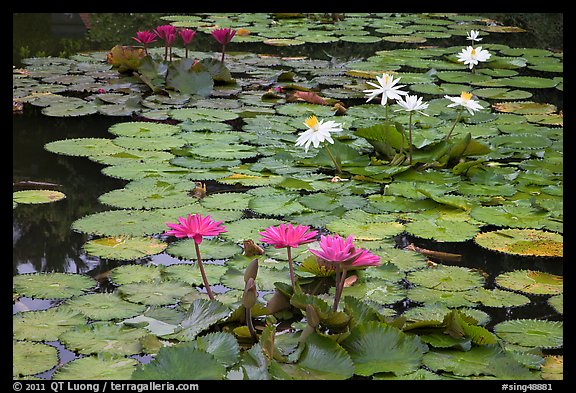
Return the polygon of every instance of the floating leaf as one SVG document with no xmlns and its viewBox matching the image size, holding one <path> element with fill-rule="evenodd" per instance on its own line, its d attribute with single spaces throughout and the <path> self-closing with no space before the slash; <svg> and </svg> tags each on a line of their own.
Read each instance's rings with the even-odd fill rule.
<svg viewBox="0 0 576 393">
<path fill-rule="evenodd" d="M 96 293 L 76 297 L 67 301 L 65 304 L 72 310 L 83 315 L 92 320 L 108 321 L 109 320 L 129 318 L 139 314 L 145 311 L 145 306 L 128 302 L 122 299 L 115 293 Z"/>
<path fill-rule="evenodd" d="M 106 211 L 92 214 L 79 219 L 72 223 L 72 229 L 76 231 L 86 233 L 104 236 L 143 236 L 162 233 L 167 229 L 165 222 L 168 221 L 159 211 L 145 211 L 125 210 Z"/>
<path fill-rule="evenodd" d="M 152 282 L 159 281 L 161 276 L 161 271 L 156 265 L 146 265 L 129 264 L 116 267 L 111 271 L 110 276 L 111 281 L 116 284 L 119 285 L 129 284 L 143 282 Z"/>
<path fill-rule="evenodd" d="M 563 257 L 563 237 L 561 234 L 531 229 L 503 229 L 479 234 L 473 239 L 477 244 L 484 248 L 508 254 L 527 256 L 550 257 Z"/>
<path fill-rule="evenodd" d="M 13 289 L 23 296 L 41 299 L 61 299 L 70 298 L 74 296 L 80 295 L 96 286 L 96 281 L 87 276 L 79 274 L 57 273 L 43 273 L 21 274 L 13 277 Z"/>
<path fill-rule="evenodd" d="M 229 316 L 231 312 L 228 306 L 216 300 L 202 299 L 197 299 L 193 301 L 184 318 L 180 323 L 181 329 L 178 329 L 171 337 L 175 338 L 182 341 L 192 341 L 201 332 L 221 320 Z"/>
<path fill-rule="evenodd" d="M 125 150 L 113 143 L 110 139 L 100 138 L 73 138 L 50 142 L 44 145 L 44 148 L 48 151 L 53 153 L 71 156 L 81 156 L 85 157 L 89 156 L 108 155 L 119 153 Z"/>
<path fill-rule="evenodd" d="M 550 297 L 548 300 L 548 304 L 552 306 L 558 313 L 563 314 L 563 296 L 564 295 L 560 294 L 559 295 L 555 295 Z"/>
<path fill-rule="evenodd" d="M 45 310 L 31 311 L 18 313 L 13 316 L 13 338 L 18 340 L 41 341 L 56 341 L 61 334 L 71 329 L 75 326 L 84 325 L 87 319 L 81 315 L 78 311 L 60 307 L 56 307 Z"/>
<path fill-rule="evenodd" d="M 478 226 L 468 222 L 462 222 L 439 218 L 434 220 L 426 220 L 410 222 L 405 225 L 405 231 L 415 236 L 427 239 L 432 239 L 441 242 L 462 242 L 473 238 L 480 230 Z"/>
<path fill-rule="evenodd" d="M 58 364 L 58 352 L 55 347 L 41 343 L 33 343 L 25 341 L 13 341 L 13 353 L 12 357 L 13 369 L 13 374 L 14 378 L 21 376 L 27 376 L 36 374 L 50 369 L 54 367 Z"/>
<path fill-rule="evenodd" d="M 527 101 L 523 102 L 504 102 L 491 105 L 495 109 L 500 112 L 512 113 L 519 114 L 536 114 L 540 115 L 553 113 L 557 110 L 556 106 L 552 104 L 532 102 L 533 101 Z"/>
<path fill-rule="evenodd" d="M 541 368 L 541 373 L 542 379 L 547 380 L 563 380 L 563 372 L 564 368 L 563 365 L 563 355 L 558 356 L 554 356 L 550 355 L 545 357 L 545 362 Z"/>
<path fill-rule="evenodd" d="M 465 267 L 444 265 L 440 265 L 430 268 L 408 273 L 407 278 L 410 282 L 416 285 L 420 285 L 431 289 L 453 291 L 464 291 L 475 288 L 480 287 L 485 283 L 482 274 Z"/>
<path fill-rule="evenodd" d="M 100 354 L 104 353 L 123 356 L 136 354 L 142 352 L 142 348 L 140 340 L 148 334 L 146 330 L 138 328 L 131 328 L 109 322 L 97 322 L 92 324 L 80 326 L 61 335 L 59 340 L 69 349 L 86 355 L 93 354 Z"/>
<path fill-rule="evenodd" d="M 130 284 L 125 284 L 119 287 L 118 292 L 122 298 L 134 303 L 158 306 L 176 304 L 185 295 L 195 290 L 194 288 L 187 286 L 182 283 L 172 282 L 149 283 L 147 282 L 142 282 Z"/>
<path fill-rule="evenodd" d="M 243 219 L 230 223 L 226 226 L 227 232 L 223 233 L 221 236 L 228 240 L 239 244 L 245 240 L 251 239 L 257 242 L 262 237 L 259 233 L 268 227 L 280 225 L 281 221 L 272 219 L 258 218 L 254 218 L 250 219 Z"/>
<path fill-rule="evenodd" d="M 169 124 L 150 122 L 124 122 L 115 124 L 107 129 L 110 133 L 117 136 L 136 137 L 145 138 L 172 135 L 181 132 L 181 128 L 178 126 Z"/>
<path fill-rule="evenodd" d="M 465 293 L 464 298 L 471 300 L 469 301 L 477 302 L 486 307 L 517 307 L 529 304 L 530 300 L 528 297 L 514 292 L 506 291 L 496 288 L 491 290 L 483 288 L 476 288 Z"/>
<path fill-rule="evenodd" d="M 225 366 L 218 362 L 213 355 L 201 350 L 197 349 L 189 343 L 185 343 L 176 346 L 161 348 L 154 360 L 147 364 L 141 365 L 133 372 L 132 379 L 139 380 L 216 380 L 223 379 L 226 371 Z"/>
<path fill-rule="evenodd" d="M 502 339 L 507 342 L 528 347 L 551 348 L 559 348 L 563 346 L 563 323 L 559 321 L 535 320 L 527 319 L 514 319 L 498 323 L 494 327 L 494 332 Z"/>
<path fill-rule="evenodd" d="M 49 203 L 61 200 L 67 197 L 65 194 L 61 192 L 52 190 L 26 190 L 20 191 L 13 192 L 13 202 L 21 204 L 34 204 Z"/>
<path fill-rule="evenodd" d="M 495 279 L 496 284 L 503 288 L 528 294 L 541 295 L 554 295 L 563 293 L 563 277 L 557 275 L 531 270 L 518 270 L 500 274 Z"/>
<path fill-rule="evenodd" d="M 396 328 L 380 322 L 367 322 L 356 326 L 351 330 L 350 334 L 341 344 L 347 351 L 354 363 L 354 373 L 363 376 L 369 376 L 381 372 L 392 372 L 396 375 L 408 374 L 417 370 L 420 366 L 424 354 L 427 350 L 426 345 L 422 343 L 418 337 L 408 335 Z"/>
<path fill-rule="evenodd" d="M 412 301 L 425 304 L 425 305 L 436 304 L 442 305 L 449 308 L 466 307 L 472 307 L 476 306 L 475 300 L 471 300 L 465 295 L 470 291 L 457 291 L 441 290 L 423 287 L 415 287 L 410 289 L 406 292 L 406 296 Z"/>
<path fill-rule="evenodd" d="M 167 244 L 154 238 L 138 237 L 108 237 L 89 241 L 84 246 L 86 253 L 98 257 L 119 260 L 131 260 L 161 253 L 166 249 Z"/>
<path fill-rule="evenodd" d="M 52 378 L 54 380 L 126 380 L 130 379 L 133 372 L 139 363 L 136 359 L 128 358 L 123 358 L 103 356 L 86 356 L 86 357 L 75 359 L 65 364 L 55 372 Z"/>
<path fill-rule="evenodd" d="M 242 248 L 236 244 L 229 242 L 223 242 L 216 239 L 212 240 L 203 240 L 199 247 L 202 260 L 221 259 L 226 259 L 238 254 L 242 253 Z M 166 252 L 171 255 L 179 258 L 183 258 L 189 260 L 196 260 L 197 258 L 195 243 L 193 239 L 182 239 L 170 244 Z"/>
</svg>

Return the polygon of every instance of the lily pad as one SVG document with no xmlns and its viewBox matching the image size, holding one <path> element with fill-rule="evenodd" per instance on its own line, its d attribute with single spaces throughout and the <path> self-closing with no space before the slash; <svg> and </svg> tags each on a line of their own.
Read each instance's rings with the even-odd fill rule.
<svg viewBox="0 0 576 393">
<path fill-rule="evenodd" d="M 511 290 L 520 292 L 525 294 L 542 295 L 555 295 L 563 293 L 563 278 L 562 276 L 531 270 L 516 270 L 514 271 L 500 274 L 495 279 L 496 284 L 500 287 Z"/>
<path fill-rule="evenodd" d="M 351 330 L 350 334 L 341 344 L 347 351 L 354 363 L 354 373 L 363 376 L 369 376 L 381 372 L 392 372 L 396 375 L 404 375 L 415 371 L 420 367 L 424 354 L 427 350 L 427 346 L 421 342 L 418 336 L 407 335 L 395 327 L 379 322 L 368 322 L 356 326 Z"/>
<path fill-rule="evenodd" d="M 115 293 L 96 293 L 76 297 L 71 299 L 66 302 L 66 306 L 72 310 L 79 313 L 92 320 L 105 321 L 119 319 L 129 318 L 144 312 L 146 308 L 145 306 L 128 302 L 122 299 Z"/>
<path fill-rule="evenodd" d="M 113 283 L 120 285 L 144 282 L 155 282 L 160 280 L 161 276 L 161 271 L 156 265 L 146 265 L 128 264 L 113 268 L 110 274 L 110 278 Z"/>
<path fill-rule="evenodd" d="M 50 142 L 44 145 L 45 149 L 53 153 L 71 156 L 80 156 L 85 157 L 89 156 L 108 155 L 122 152 L 125 150 L 113 143 L 112 140 L 103 138 L 73 138 Z"/>
<path fill-rule="evenodd" d="M 49 203 L 61 200 L 67 197 L 65 194 L 61 192 L 52 190 L 25 190 L 13 192 L 13 202 L 20 204 L 34 204 Z"/>
<path fill-rule="evenodd" d="M 494 327 L 494 332 L 502 339 L 507 342 L 527 347 L 550 348 L 559 348 L 563 346 L 563 323 L 559 321 L 537 320 L 531 319 L 514 319 L 498 323 Z"/>
<path fill-rule="evenodd" d="M 527 256 L 550 257 L 563 257 L 563 237 L 561 234 L 533 229 L 501 229 L 495 231 L 480 233 L 474 239 L 475 243 L 484 248 L 507 254 Z"/>
<path fill-rule="evenodd" d="M 212 240 L 203 240 L 199 247 L 202 260 L 221 259 L 227 259 L 237 254 L 241 254 L 243 250 L 235 243 L 214 239 Z M 166 252 L 170 255 L 188 260 L 197 260 L 195 243 L 193 239 L 182 239 L 170 244 Z"/>
<path fill-rule="evenodd" d="M 13 353 L 12 357 L 13 369 L 13 377 L 27 376 L 37 374 L 41 372 L 46 371 L 54 367 L 58 364 L 58 352 L 56 348 L 47 344 L 39 343 L 33 343 L 25 341 L 17 341 L 13 340 Z"/>
<path fill-rule="evenodd" d="M 56 307 L 45 310 L 22 312 L 13 316 L 13 338 L 18 340 L 41 341 L 56 341 L 61 334 L 75 327 L 86 323 L 86 318 L 77 311 L 61 307 Z"/>
<path fill-rule="evenodd" d="M 457 291 L 464 291 L 480 287 L 484 284 L 484 277 L 476 271 L 465 267 L 445 265 L 440 265 L 430 268 L 408 273 L 407 278 L 413 284 L 423 286 L 427 288 L 438 290 Z"/>
<path fill-rule="evenodd" d="M 168 220 L 158 211 L 142 211 L 123 209 L 120 210 L 106 211 L 89 215 L 76 220 L 72 224 L 72 229 L 78 232 L 86 233 L 103 236 L 143 236 L 162 233 L 167 229 L 165 222 Z"/>
<path fill-rule="evenodd" d="M 122 298 L 131 302 L 140 304 L 161 306 L 164 305 L 170 305 L 178 303 L 183 296 L 195 290 L 195 289 L 181 283 L 171 281 L 169 282 L 164 282 L 154 283 L 142 282 L 130 284 L 125 284 L 119 287 L 118 292 Z"/>
<path fill-rule="evenodd" d="M 63 334 L 60 337 L 61 342 L 69 349 L 85 355 L 106 353 L 112 355 L 126 356 L 143 352 L 140 340 L 149 334 L 146 330 L 138 328 L 130 328 L 110 322 L 95 322 L 95 323 L 78 327 Z"/>
<path fill-rule="evenodd" d="M 13 277 L 13 289 L 23 296 L 41 299 L 64 299 L 83 294 L 96 286 L 96 281 L 86 275 L 62 273 L 54 272 L 56 273 L 43 273 L 21 274 Z"/>
<path fill-rule="evenodd" d="M 179 325 L 182 329 L 178 329 L 173 335 L 167 336 L 170 338 L 175 338 L 182 341 L 191 341 L 195 339 L 197 335 L 214 324 L 230 315 L 231 311 L 229 307 L 222 303 L 216 300 L 202 299 L 197 299 L 193 301 L 184 318 Z"/>
<path fill-rule="evenodd" d="M 127 358 L 92 355 L 81 358 L 75 359 L 65 364 L 55 372 L 52 378 L 54 380 L 126 380 L 130 379 L 133 372 L 139 363 L 137 359 Z"/>
<path fill-rule="evenodd" d="M 271 226 L 276 226 L 282 223 L 282 221 L 264 218 L 252 218 L 250 219 L 244 219 L 232 222 L 226 226 L 227 232 L 221 234 L 222 237 L 230 241 L 237 243 L 241 243 L 245 240 L 251 239 L 257 243 L 262 236 L 258 233 Z"/>
<path fill-rule="evenodd" d="M 548 304 L 554 308 L 558 313 L 563 314 L 563 296 L 564 295 L 560 294 L 559 295 L 555 295 L 550 297 L 548 300 Z"/>
<path fill-rule="evenodd" d="M 83 246 L 86 253 L 97 257 L 118 260 L 132 260 L 161 253 L 166 249 L 167 244 L 154 238 L 138 237 L 128 237 L 123 236 L 119 237 L 111 237 L 101 238 L 89 241 Z"/>
<path fill-rule="evenodd" d="M 526 305 L 530 303 L 530 299 L 524 295 L 508 291 L 502 290 L 497 288 L 493 289 L 477 288 L 466 292 L 463 296 L 471 301 L 479 303 L 486 307 L 517 307 Z"/>
<path fill-rule="evenodd" d="M 117 136 L 136 137 L 143 138 L 163 136 L 176 134 L 182 131 L 179 126 L 169 124 L 150 122 L 124 122 L 122 123 L 118 123 L 108 128 L 108 132 Z"/>
</svg>

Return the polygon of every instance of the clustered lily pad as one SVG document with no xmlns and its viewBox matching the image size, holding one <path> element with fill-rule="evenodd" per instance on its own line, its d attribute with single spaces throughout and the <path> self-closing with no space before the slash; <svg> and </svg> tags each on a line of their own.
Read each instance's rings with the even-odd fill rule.
<svg viewBox="0 0 576 393">
<path fill-rule="evenodd" d="M 443 378 L 552 379 L 558 373 L 545 354 L 519 354 L 508 345 L 545 349 L 562 348 L 562 322 L 539 320 L 509 320 L 486 329 L 490 316 L 476 307 L 509 308 L 527 305 L 531 295 L 549 295 L 549 304 L 562 314 L 562 276 L 531 270 L 506 271 L 495 278 L 496 288 L 489 288 L 483 271 L 428 261 L 422 253 L 394 246 L 399 235 L 441 243 L 470 243 L 499 253 L 528 257 L 562 257 L 562 115 L 555 104 L 532 101 L 541 90 L 562 89 L 561 54 L 489 43 L 490 33 L 520 32 L 514 26 L 491 25 L 479 17 L 453 14 L 348 14 L 345 19 L 328 21 L 321 15 L 294 14 L 176 15 L 161 18 L 172 26 L 192 28 L 208 36 L 216 28 L 235 27 L 234 45 L 256 42 L 296 54 L 304 44 L 319 45 L 339 42 L 386 46 L 365 59 L 351 61 L 228 51 L 219 62 L 213 53 L 171 48 L 172 62 L 162 61 L 163 47 L 125 53 L 115 47 L 110 65 L 102 53 L 68 59 L 24 59 L 31 72 L 26 76 L 14 73 L 14 97 L 40 108 L 45 116 L 131 115 L 138 121 L 119 121 L 108 129 L 109 137 L 67 139 L 46 143 L 45 149 L 55 154 L 84 157 L 104 165 L 102 175 L 128 181 L 124 187 L 98 195 L 98 201 L 111 209 L 77 218 L 70 229 L 93 237 L 83 246 L 87 255 L 130 262 L 110 270 L 113 293 L 97 293 L 95 279 L 77 274 L 22 274 L 14 277 L 14 291 L 21 296 L 64 301 L 48 311 L 30 311 L 14 316 L 14 377 L 30 376 L 55 366 L 58 358 L 50 345 L 30 343 L 57 339 L 68 349 L 84 355 L 55 370 L 53 379 L 76 379 L 84 367 L 91 379 L 438 379 Z M 261 242 L 262 230 L 286 221 L 315 227 L 323 234 L 353 235 L 358 244 L 381 258 L 382 266 L 350 271 L 342 291 L 343 305 L 331 309 L 327 300 L 335 296 L 334 269 L 323 265 L 303 246 L 289 255 Z M 384 71 L 401 78 L 409 90 L 426 96 L 426 114 L 398 114 L 402 106 L 363 101 L 365 91 Z M 203 266 L 193 239 L 166 240 L 166 223 L 195 212 L 225 222 L 227 231 L 201 242 Z M 312 116 L 343 124 L 329 151 L 302 150 L 295 141 Z M 478 29 L 493 57 L 472 72 L 455 58 L 469 29 Z M 484 110 L 474 114 L 451 110 L 447 97 L 465 92 L 479 98 Z M 51 202 L 64 196 L 56 191 L 14 192 L 14 204 Z M 168 266 L 140 262 L 163 253 L 180 261 Z M 207 300 L 202 274 L 217 285 L 215 300 Z M 299 288 L 292 288 L 287 261 L 296 261 Z M 35 353 L 47 362 L 26 364 L 22 359 Z M 153 360 L 144 365 L 129 357 L 148 353 Z M 439 40 L 451 38 L 457 47 L 435 45 Z M 135 78 L 117 67 L 120 62 L 135 71 Z M 91 94 L 83 98 L 76 97 L 80 84 Z M 259 292 L 251 302 L 249 281 Z M 413 306 L 399 315 L 397 305 Z M 92 77 L 93 72 L 108 72 L 101 78 Z M 390 112 L 396 121 L 386 124 Z M 410 148 L 410 163 L 403 154 Z"/>
</svg>

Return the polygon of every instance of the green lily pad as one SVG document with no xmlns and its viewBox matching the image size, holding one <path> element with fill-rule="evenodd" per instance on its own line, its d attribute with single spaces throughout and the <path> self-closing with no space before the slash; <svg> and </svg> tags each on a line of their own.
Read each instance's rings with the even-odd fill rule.
<svg viewBox="0 0 576 393">
<path fill-rule="evenodd" d="M 561 234 L 532 229 L 501 229 L 495 231 L 480 233 L 474 238 L 475 243 L 484 248 L 507 254 L 527 256 L 550 257 L 563 257 L 563 237 Z"/>
<path fill-rule="evenodd" d="M 161 271 L 156 265 L 146 265 L 128 264 L 113 268 L 110 274 L 110 278 L 112 282 L 119 285 L 147 282 L 155 282 L 160 280 L 161 276 Z"/>
<path fill-rule="evenodd" d="M 423 356 L 423 364 L 428 368 L 435 372 L 444 371 L 449 372 L 457 376 L 465 377 L 492 376 L 498 379 L 509 379 L 516 380 L 533 379 L 531 372 L 515 360 L 512 355 L 506 352 L 498 346 L 476 346 L 467 351 L 451 349 L 441 349 L 430 351 Z"/>
<path fill-rule="evenodd" d="M 147 122 L 124 122 L 122 123 L 118 123 L 108 128 L 108 132 L 116 136 L 135 137 L 145 138 L 172 135 L 181 132 L 181 127 L 174 125 L 161 123 Z"/>
<path fill-rule="evenodd" d="M 197 299 L 193 301 L 184 318 L 179 325 L 180 328 L 167 338 L 175 338 L 182 341 L 191 341 L 195 339 L 197 335 L 214 324 L 230 315 L 231 311 L 229 307 L 222 303 L 216 300 L 202 299 Z"/>
<path fill-rule="evenodd" d="M 554 308 L 558 313 L 563 314 L 563 296 L 564 295 L 560 294 L 559 295 L 555 295 L 550 297 L 548 300 L 548 304 Z"/>
<path fill-rule="evenodd" d="M 550 355 L 545 357 L 545 363 L 541 367 L 541 373 L 542 379 L 547 380 L 563 380 L 564 371 L 563 362 L 563 355 L 557 356 Z"/>
<path fill-rule="evenodd" d="M 500 287 L 514 291 L 517 291 L 525 294 L 542 295 L 555 295 L 563 293 L 563 278 L 562 276 L 531 270 L 516 270 L 514 271 L 500 274 L 495 279 L 496 284 Z"/>
<path fill-rule="evenodd" d="M 494 327 L 494 332 L 502 339 L 507 342 L 527 347 L 552 348 L 561 348 L 563 345 L 563 322 L 559 321 L 536 320 L 530 319 L 515 319 L 498 323 Z"/>
<path fill-rule="evenodd" d="M 98 112 L 98 106 L 93 103 L 85 102 L 83 103 L 69 103 L 53 104 L 46 107 L 41 110 L 42 114 L 52 117 L 73 117 L 90 115 L 94 114 Z"/>
<path fill-rule="evenodd" d="M 199 246 L 201 258 L 202 260 L 221 259 L 226 259 L 238 254 L 242 254 L 242 248 L 236 244 L 231 242 L 223 242 L 216 239 L 211 240 L 203 240 Z M 195 243 L 193 239 L 182 239 L 170 244 L 167 249 L 166 252 L 170 255 L 188 260 L 197 260 Z"/>
<path fill-rule="evenodd" d="M 476 271 L 465 267 L 445 265 L 439 265 L 432 268 L 424 269 L 408 273 L 407 278 L 410 282 L 416 285 L 420 285 L 431 289 L 453 291 L 464 291 L 475 288 L 481 287 L 485 281 L 482 275 Z"/>
<path fill-rule="evenodd" d="M 276 226 L 282 223 L 281 221 L 273 219 L 259 218 L 253 218 L 251 219 L 244 219 L 232 222 L 226 226 L 227 232 L 221 234 L 222 237 L 230 241 L 237 243 L 241 243 L 245 240 L 251 239 L 257 243 L 262 236 L 258 233 L 271 226 Z"/>
<path fill-rule="evenodd" d="M 512 77 L 499 79 L 499 81 L 507 86 L 522 88 L 540 89 L 541 88 L 552 88 L 556 86 L 558 82 L 553 79 L 539 77 L 525 76 L 514 76 Z"/>
<path fill-rule="evenodd" d="M 39 343 L 33 343 L 25 341 L 13 341 L 13 353 L 12 357 L 13 367 L 13 376 L 16 378 L 20 376 L 30 376 L 50 369 L 54 367 L 58 364 L 58 352 L 56 348 L 47 344 Z"/>
<path fill-rule="evenodd" d="M 301 45 L 305 44 L 305 42 L 301 40 L 296 39 L 282 38 L 272 38 L 262 41 L 262 42 L 267 45 L 283 47 L 286 46 L 294 46 Z"/>
<path fill-rule="evenodd" d="M 471 300 L 465 295 L 470 291 L 459 291 L 441 290 L 417 286 L 406 291 L 406 295 L 409 299 L 415 302 L 422 303 L 427 306 L 437 304 L 450 308 L 471 307 L 477 306 L 475 300 Z"/>
<path fill-rule="evenodd" d="M 402 300 L 406 297 L 406 292 L 401 284 L 383 281 L 368 281 L 364 283 L 357 283 L 349 287 L 345 287 L 342 292 L 342 297 L 349 296 L 372 301 L 373 302 L 380 305 L 393 304 Z M 331 288 L 330 293 L 334 296 L 334 288 Z"/>
<path fill-rule="evenodd" d="M 13 202 L 21 204 L 34 204 L 49 203 L 61 200 L 67 197 L 65 194 L 61 192 L 52 190 L 25 190 L 13 192 Z"/>
<path fill-rule="evenodd" d="M 177 148 L 185 145 L 186 141 L 179 135 L 161 135 L 159 136 L 142 138 L 123 136 L 116 137 L 113 141 L 114 145 L 128 149 L 137 149 L 149 151 L 156 151 L 169 150 L 173 148 Z"/>
<path fill-rule="evenodd" d="M 13 338 L 18 340 L 41 341 L 56 341 L 61 334 L 75 327 L 86 323 L 86 319 L 77 311 L 61 307 L 56 307 L 45 310 L 31 311 L 16 314 L 13 317 Z"/>
<path fill-rule="evenodd" d="M 56 273 L 43 273 L 21 274 L 13 277 L 13 287 L 15 291 L 24 296 L 41 299 L 64 299 L 83 294 L 96 286 L 96 281 L 87 276 L 79 274 Z"/>
<path fill-rule="evenodd" d="M 462 242 L 473 238 L 480 230 L 478 226 L 468 222 L 462 222 L 439 218 L 435 220 L 426 220 L 410 222 L 405 225 L 405 231 L 415 236 L 427 239 L 432 239 L 441 242 Z"/>
<path fill-rule="evenodd" d="M 392 372 L 396 375 L 404 375 L 415 371 L 419 368 L 427 348 L 420 340 L 418 336 L 407 335 L 395 327 L 379 322 L 367 322 L 356 326 L 352 329 L 349 336 L 341 342 L 342 347 L 347 351 L 354 363 L 354 374 L 368 376 L 381 372 Z"/>
<path fill-rule="evenodd" d="M 123 326 L 110 322 L 97 322 L 92 324 L 80 326 L 61 335 L 59 340 L 69 349 L 85 355 L 106 353 L 112 355 L 126 356 L 143 352 L 140 340 L 149 334 L 146 330 L 138 328 L 131 328 Z"/>
<path fill-rule="evenodd" d="M 104 155 L 109 155 L 119 153 L 125 150 L 112 142 L 112 140 L 103 138 L 73 138 L 50 142 L 44 145 L 44 148 L 48 151 L 53 153 L 71 156 L 83 156 L 81 157 Z"/>
<path fill-rule="evenodd" d="M 232 366 L 239 360 L 240 352 L 240 348 L 237 340 L 231 333 L 221 332 L 214 332 L 201 336 L 199 336 L 189 344 L 197 349 L 202 350 L 213 355 L 217 361 L 225 366 Z"/>
<path fill-rule="evenodd" d="M 101 238 L 89 241 L 83 246 L 86 253 L 97 257 L 118 260 L 132 260 L 161 253 L 166 249 L 167 244 L 154 238 L 144 237 L 131 237 L 122 236 L 118 237 L 111 237 Z"/>
<path fill-rule="evenodd" d="M 92 320 L 105 321 L 119 319 L 129 318 L 144 312 L 146 308 L 144 305 L 140 305 L 128 302 L 122 299 L 115 293 L 96 293 L 76 297 L 71 299 L 66 302 L 67 307 L 83 315 Z"/>
<path fill-rule="evenodd" d="M 129 358 L 92 355 L 81 358 L 75 359 L 65 364 L 55 372 L 52 378 L 54 380 L 126 380 L 130 379 L 132 374 L 139 362 L 135 359 Z"/>
<path fill-rule="evenodd" d="M 154 360 L 147 364 L 141 365 L 136 368 L 133 373 L 131 379 L 140 380 L 215 380 L 224 379 L 226 370 L 225 366 L 218 362 L 213 355 L 202 350 L 197 349 L 189 343 L 186 343 L 175 346 L 161 348 Z"/>
<path fill-rule="evenodd" d="M 360 240 L 380 240 L 393 237 L 404 231 L 404 225 L 396 221 L 382 222 L 373 222 L 365 223 L 350 219 L 341 219 L 330 222 L 326 226 L 327 229 L 334 233 L 338 233 L 341 237 L 347 237 L 354 234 L 354 238 Z"/>
<path fill-rule="evenodd" d="M 119 294 L 122 298 L 130 302 L 141 304 L 162 306 L 163 305 L 170 305 L 178 303 L 182 297 L 188 293 L 195 291 L 195 289 L 181 283 L 171 281 L 169 282 L 161 282 L 157 283 L 141 282 L 123 285 L 118 288 Z"/>
<path fill-rule="evenodd" d="M 526 305 L 530 303 L 530 299 L 524 295 L 496 288 L 491 290 L 484 288 L 477 288 L 466 292 L 463 296 L 471 301 L 479 303 L 486 307 L 517 307 Z"/>
<path fill-rule="evenodd" d="M 163 217 L 159 211 L 142 211 L 123 209 L 120 210 L 106 211 L 89 215 L 76 220 L 72 224 L 72 229 L 79 232 L 103 236 L 145 236 L 164 232 L 167 228 L 165 223 L 168 219 Z"/>
<path fill-rule="evenodd" d="M 500 112 L 519 114 L 530 115 L 538 115 L 549 114 L 557 111 L 557 107 L 555 105 L 546 103 L 540 103 L 529 101 L 522 102 L 503 102 L 497 103 L 492 105 L 493 108 Z"/>
</svg>

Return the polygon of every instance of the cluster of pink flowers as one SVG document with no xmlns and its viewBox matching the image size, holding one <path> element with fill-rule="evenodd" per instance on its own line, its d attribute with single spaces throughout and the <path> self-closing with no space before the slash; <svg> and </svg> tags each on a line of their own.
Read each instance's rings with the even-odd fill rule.
<svg viewBox="0 0 576 393">
<path fill-rule="evenodd" d="M 188 58 L 188 47 L 196 35 L 196 31 L 186 28 L 177 28 L 172 25 L 161 25 L 156 27 L 153 31 L 148 30 L 138 31 L 133 39 L 144 46 L 144 50 L 147 55 L 147 48 L 151 43 L 156 42 L 158 38 L 164 42 L 165 50 L 164 60 L 172 59 L 172 47 L 179 36 L 186 51 L 185 57 Z M 224 58 L 225 46 L 231 41 L 237 31 L 230 28 L 216 28 L 211 33 L 214 38 L 222 47 L 222 57 L 221 61 L 224 62 Z"/>
</svg>

